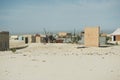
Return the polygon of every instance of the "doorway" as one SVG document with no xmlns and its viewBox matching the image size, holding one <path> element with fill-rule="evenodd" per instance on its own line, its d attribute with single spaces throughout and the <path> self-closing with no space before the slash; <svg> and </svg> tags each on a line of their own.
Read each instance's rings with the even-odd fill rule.
<svg viewBox="0 0 120 80">
<path fill-rule="evenodd" d="M 113 36 L 113 41 L 116 41 L 116 36 Z"/>
<path fill-rule="evenodd" d="M 25 37 L 25 44 L 28 44 L 28 37 Z"/>
</svg>

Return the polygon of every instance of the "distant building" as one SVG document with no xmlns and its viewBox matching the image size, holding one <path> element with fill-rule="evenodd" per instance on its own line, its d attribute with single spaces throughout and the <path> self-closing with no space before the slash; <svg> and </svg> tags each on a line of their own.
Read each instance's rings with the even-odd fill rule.
<svg viewBox="0 0 120 80">
<path fill-rule="evenodd" d="M 35 37 L 35 42 L 37 43 L 41 43 L 41 38 L 39 34 L 36 34 Z"/>
<path fill-rule="evenodd" d="M 18 40 L 23 41 L 24 39 L 25 38 L 21 35 L 19 35 L 18 38 Z"/>
<path fill-rule="evenodd" d="M 84 38 L 85 42 L 85 46 L 88 47 L 99 47 L 100 46 L 99 42 L 100 44 L 99 40 L 100 28 L 101 27 L 86 27 L 85 30 L 85 37 Z"/>
<path fill-rule="evenodd" d="M 34 35 L 23 35 L 23 36 L 25 43 L 26 44 L 31 43 L 35 43 L 36 40 Z"/>
<path fill-rule="evenodd" d="M 5 31 L 0 31 L 0 51 L 8 50 L 9 48 L 9 32 Z"/>
<path fill-rule="evenodd" d="M 40 37 L 40 42 L 42 43 L 46 43 L 45 38 L 46 40 L 46 35 L 41 34 Z"/>
<path fill-rule="evenodd" d="M 118 29 L 114 31 L 114 32 L 110 34 L 113 42 L 116 42 L 120 44 L 120 28 L 118 28 Z"/>
<path fill-rule="evenodd" d="M 59 32 L 58 35 L 58 37 L 63 38 L 70 37 L 71 35 L 71 33 L 63 32 Z"/>
</svg>

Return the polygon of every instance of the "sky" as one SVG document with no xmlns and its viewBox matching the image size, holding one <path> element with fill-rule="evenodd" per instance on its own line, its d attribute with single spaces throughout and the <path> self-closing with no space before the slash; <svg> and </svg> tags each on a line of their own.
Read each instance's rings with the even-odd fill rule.
<svg viewBox="0 0 120 80">
<path fill-rule="evenodd" d="M 72 31 L 75 29 L 76 31 L 80 31 L 84 30 L 85 27 L 90 26 L 100 26 L 102 32 L 103 31 L 113 31 L 118 28 L 120 27 L 120 0 L 0 0 L 0 29 L 3 30 L 7 30 L 11 33 L 33 33 L 44 32 L 44 29 L 49 32 L 62 31 Z"/>
</svg>

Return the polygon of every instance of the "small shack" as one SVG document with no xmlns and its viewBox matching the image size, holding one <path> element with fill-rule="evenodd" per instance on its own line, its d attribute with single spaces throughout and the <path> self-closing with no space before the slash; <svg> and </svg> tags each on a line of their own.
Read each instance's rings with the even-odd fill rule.
<svg viewBox="0 0 120 80">
<path fill-rule="evenodd" d="M 120 42 L 120 28 L 117 29 L 112 33 L 111 34 L 112 41 Z"/>
<path fill-rule="evenodd" d="M 23 36 L 25 43 L 26 44 L 30 43 L 34 43 L 35 41 L 35 36 L 31 35 L 23 35 Z"/>
<path fill-rule="evenodd" d="M 9 32 L 5 31 L 0 31 L 0 51 L 8 50 L 9 48 Z"/>
</svg>

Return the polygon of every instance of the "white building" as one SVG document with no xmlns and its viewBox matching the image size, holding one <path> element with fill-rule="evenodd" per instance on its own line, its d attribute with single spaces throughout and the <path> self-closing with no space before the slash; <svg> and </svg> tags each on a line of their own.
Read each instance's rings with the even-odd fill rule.
<svg viewBox="0 0 120 80">
<path fill-rule="evenodd" d="M 112 41 L 120 41 L 120 28 L 116 29 L 112 34 L 111 32 Z"/>
</svg>

